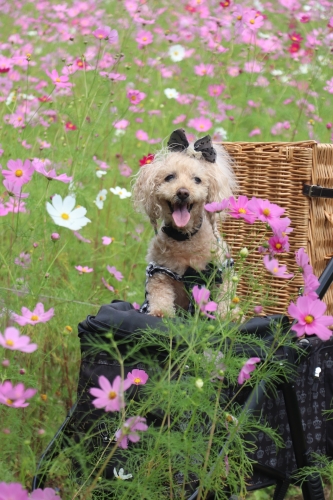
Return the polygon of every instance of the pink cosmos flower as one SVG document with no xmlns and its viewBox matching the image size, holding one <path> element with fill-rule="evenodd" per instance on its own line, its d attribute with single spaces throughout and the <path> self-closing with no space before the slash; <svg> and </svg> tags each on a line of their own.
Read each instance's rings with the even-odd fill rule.
<svg viewBox="0 0 333 500">
<path fill-rule="evenodd" d="M 188 121 L 188 126 L 193 128 L 199 132 L 205 132 L 212 128 L 212 121 L 202 115 L 201 117 L 192 119 Z"/>
<path fill-rule="evenodd" d="M 35 310 L 31 311 L 25 307 L 21 307 L 22 316 L 15 313 L 12 314 L 11 318 L 17 323 L 21 326 L 24 326 L 28 324 L 34 325 L 38 323 L 44 323 L 50 320 L 54 315 L 54 309 L 52 308 L 48 311 L 44 312 L 44 305 L 41 303 L 37 303 Z"/>
<path fill-rule="evenodd" d="M 132 304 L 132 305 L 135 310 L 139 310 L 140 308 L 140 304 L 139 304 L 135 302 L 133 303 Z"/>
<path fill-rule="evenodd" d="M 115 291 L 114 287 L 113 287 L 107 283 L 107 282 L 104 278 L 103 276 L 101 279 L 101 280 L 103 284 L 109 291 L 113 292 Z"/>
<path fill-rule="evenodd" d="M 73 179 L 73 177 L 68 177 L 65 173 L 58 175 L 54 169 L 47 170 L 46 166 L 47 168 L 51 163 L 50 161 L 46 159 L 42 160 L 42 159 L 35 158 L 32 163 L 36 171 L 44 176 L 49 180 L 57 180 L 67 184 L 68 183 L 70 183 Z"/>
<path fill-rule="evenodd" d="M 200 65 L 194 66 L 194 70 L 196 75 L 201 76 L 213 76 L 214 74 L 214 66 L 211 64 L 205 64 L 201 63 Z"/>
<path fill-rule="evenodd" d="M 209 85 L 208 88 L 208 94 L 212 97 L 218 97 L 225 89 L 226 88 L 224 84 L 216 84 L 214 85 Z"/>
<path fill-rule="evenodd" d="M 8 212 L 19 213 L 19 212 L 24 213 L 26 213 L 27 212 L 25 202 L 24 202 L 20 199 L 9 198 L 11 199 L 9 201 L 5 203 L 5 206 Z"/>
<path fill-rule="evenodd" d="M 29 499 L 32 500 L 61 500 L 59 496 L 54 489 L 50 488 L 48 488 L 42 489 L 38 488 L 31 493 Z M 42 432 L 42 429 L 40 429 L 39 434 L 41 435 L 44 433 L 40 433 L 41 430 Z"/>
<path fill-rule="evenodd" d="M 17 183 L 13 183 L 13 182 L 6 179 L 3 182 L 3 184 L 6 189 L 9 196 L 11 196 L 15 198 L 19 198 L 23 199 L 29 197 L 29 193 L 23 193 L 22 190 L 22 186 L 17 185 Z"/>
<path fill-rule="evenodd" d="M 314 300 L 318 298 L 318 294 L 316 292 L 320 284 L 319 281 L 315 275 L 311 273 L 305 276 L 303 274 L 304 280 L 304 285 L 303 296 L 306 296 Z"/>
<path fill-rule="evenodd" d="M 3 336 L 0 331 L 0 345 L 7 349 L 13 350 L 17 350 L 23 352 L 30 353 L 34 352 L 37 348 L 37 344 L 33 343 L 30 344 L 30 337 L 25 335 L 20 336 L 20 331 L 13 327 L 9 327 L 5 329 Z"/>
<path fill-rule="evenodd" d="M 100 388 L 93 388 L 89 389 L 90 394 L 96 397 L 96 399 L 92 400 L 92 404 L 97 408 L 105 408 L 105 411 L 119 411 L 126 406 L 125 405 L 123 394 L 133 383 L 129 380 L 122 380 L 120 376 L 116 376 L 112 384 L 109 381 L 105 376 L 101 375 L 98 379 L 98 381 Z"/>
<path fill-rule="evenodd" d="M 15 258 L 14 263 L 26 269 L 30 266 L 31 262 L 31 255 L 28 253 L 23 252 L 18 256 L 20 257 Z"/>
<path fill-rule="evenodd" d="M 110 44 L 114 44 L 118 42 L 118 31 L 107 26 L 103 26 L 98 28 L 94 31 L 92 33 L 94 36 L 100 40 L 105 39 L 103 40 L 108 40 Z"/>
<path fill-rule="evenodd" d="M 10 483 L 0 482 L 0 500 L 29 500 L 28 494 L 21 484 L 17 483 Z M 57 498 L 60 500 L 59 497 Z"/>
<path fill-rule="evenodd" d="M 24 163 L 19 159 L 17 160 L 9 160 L 7 164 L 8 170 L 2 170 L 2 174 L 6 179 L 8 181 L 14 184 L 19 187 L 25 184 L 31 180 L 34 170 L 30 160 L 25 160 Z"/>
<path fill-rule="evenodd" d="M 232 196 L 229 200 L 230 204 L 229 211 L 229 215 L 233 218 L 238 218 L 236 219 L 242 218 L 250 224 L 253 224 L 257 218 L 255 213 L 250 209 L 250 203 L 247 197 L 243 195 L 240 195 L 237 200 Z"/>
<path fill-rule="evenodd" d="M 256 128 L 254 129 L 249 133 L 249 137 L 252 137 L 257 135 L 261 135 L 261 133 L 262 133 L 260 128 Z"/>
<path fill-rule="evenodd" d="M 133 370 L 127 374 L 127 380 L 130 380 L 132 385 L 145 385 L 149 377 L 147 373 L 143 370 L 135 369 Z"/>
<path fill-rule="evenodd" d="M 129 100 L 131 103 L 135 105 L 140 103 L 146 96 L 147 95 L 143 92 L 138 91 L 140 90 L 129 89 L 127 92 L 126 96 Z"/>
<path fill-rule="evenodd" d="M 1 216 L 5 216 L 9 213 L 9 209 L 4 205 L 0 202 L 0 218 Z"/>
<path fill-rule="evenodd" d="M 107 268 L 107 269 L 111 275 L 112 274 L 115 277 L 117 281 L 122 281 L 123 277 L 123 276 L 120 271 L 116 271 L 118 270 L 113 266 L 112 267 L 108 265 Z"/>
<path fill-rule="evenodd" d="M 288 238 L 287 236 L 283 237 L 281 236 L 275 235 L 268 240 L 269 249 L 271 254 L 273 255 L 279 253 L 288 252 L 289 250 L 289 243 Z"/>
<path fill-rule="evenodd" d="M 285 218 L 280 218 L 272 219 L 270 222 L 270 226 L 274 234 L 279 235 L 285 236 L 285 235 L 290 233 L 294 230 L 290 226 L 291 220 L 287 217 L 283 217 Z"/>
<path fill-rule="evenodd" d="M 115 437 L 117 438 L 117 442 L 120 448 L 127 449 L 129 441 L 136 443 L 140 440 L 140 435 L 135 431 L 147 431 L 148 427 L 145 422 L 147 422 L 145 418 L 138 416 L 134 416 L 136 417 L 131 417 L 123 424 L 122 428 L 115 433 Z"/>
<path fill-rule="evenodd" d="M 329 93 L 333 94 L 333 76 L 331 79 L 326 81 L 327 86 L 323 88 L 325 89 L 324 90 L 328 91 Z"/>
<path fill-rule="evenodd" d="M 204 205 L 205 210 L 209 212 L 216 212 L 218 213 L 222 211 L 228 207 L 229 205 L 229 199 L 225 199 L 220 202 L 214 202 Z"/>
<path fill-rule="evenodd" d="M 208 302 L 210 295 L 210 291 L 204 287 L 200 288 L 197 284 L 195 287 L 194 285 L 192 292 L 195 302 L 199 305 L 200 309 L 201 313 L 202 312 L 208 317 L 215 320 L 215 316 L 209 314 L 209 312 L 213 312 L 217 310 L 218 304 L 212 301 Z"/>
<path fill-rule="evenodd" d="M 271 203 L 267 200 L 264 200 L 259 198 L 253 197 L 249 202 L 248 207 L 251 212 L 255 214 L 260 221 L 265 222 L 269 224 L 277 218 L 279 218 L 285 211 L 285 209 L 278 206 L 278 205 Z"/>
<path fill-rule="evenodd" d="M 245 380 L 250 379 L 250 373 L 255 370 L 256 366 L 255 365 L 261 361 L 261 359 L 257 357 L 252 357 L 254 358 L 249 358 L 242 367 L 238 376 L 238 384 L 242 385 L 245 381 Z"/>
<path fill-rule="evenodd" d="M 293 274 L 286 274 L 286 270 L 287 266 L 285 265 L 281 265 L 280 267 L 278 260 L 276 259 L 272 259 L 267 255 L 265 255 L 263 259 L 264 267 L 265 265 L 266 270 L 275 276 L 275 277 L 287 279 L 291 278 L 295 275 Z"/>
<path fill-rule="evenodd" d="M 118 166 L 120 174 L 125 177 L 129 177 L 132 173 L 132 169 L 127 165 L 125 164 L 121 164 Z"/>
<path fill-rule="evenodd" d="M 305 334 L 309 335 L 316 334 L 321 340 L 326 341 L 331 337 L 332 333 L 333 332 L 326 327 L 333 325 L 333 316 L 324 316 L 327 307 L 325 303 L 319 299 L 312 300 L 310 297 L 302 296 L 297 298 L 296 305 L 292 301 L 289 306 L 288 311 L 289 315 L 294 318 L 298 322 L 290 328 L 295 331 L 296 331 L 297 337 L 301 336 Z"/>
<path fill-rule="evenodd" d="M 246 62 L 244 65 L 244 71 L 248 73 L 259 73 L 261 72 L 263 68 L 263 64 L 257 61 L 253 60 L 253 61 Z"/>
<path fill-rule="evenodd" d="M 82 275 L 84 273 L 89 273 L 93 272 L 93 268 L 88 268 L 90 267 L 86 266 L 83 267 L 79 265 L 80 266 L 75 266 L 75 270 L 76 269 L 78 270 L 80 275 Z"/>
<path fill-rule="evenodd" d="M 151 32 L 144 30 L 140 30 L 137 34 L 135 39 L 138 43 L 138 48 L 140 49 L 152 43 L 153 41 L 153 36 L 151 33 Z"/>
<path fill-rule="evenodd" d="M 128 120 L 124 119 L 117 121 L 113 123 L 113 126 L 117 129 L 121 130 L 125 130 L 128 126 L 131 123 Z"/>
<path fill-rule="evenodd" d="M 173 120 L 172 124 L 173 123 L 174 124 L 178 124 L 183 122 L 186 118 L 187 115 L 186 114 L 182 114 L 178 116 Z"/>
<path fill-rule="evenodd" d="M 149 137 L 147 133 L 141 129 L 137 131 L 135 135 L 137 139 L 143 141 L 147 141 Z"/>
<path fill-rule="evenodd" d="M 295 258 L 296 262 L 301 269 L 302 272 L 304 276 L 306 276 L 313 273 L 313 269 L 311 265 L 309 263 L 309 257 L 307 253 L 305 252 L 304 248 L 300 248 L 299 250 L 295 252 Z"/>
<path fill-rule="evenodd" d="M 259 15 L 256 11 L 252 9 L 244 13 L 243 20 L 245 26 L 252 31 L 256 31 L 260 28 L 261 28 L 264 23 L 264 20 L 263 16 Z"/>
<path fill-rule="evenodd" d="M 29 399 L 35 395 L 37 391 L 36 389 L 25 389 L 23 383 L 20 383 L 15 386 L 9 381 L 5 381 L 4 383 L 0 385 L 0 403 L 13 408 L 25 407 L 30 404 L 25 402 L 28 398 Z"/>
<path fill-rule="evenodd" d="M 74 85 L 73 84 L 69 82 L 69 80 L 68 76 L 64 75 L 59 75 L 57 71 L 54 69 L 50 72 L 47 70 L 45 71 L 46 73 L 52 81 L 53 84 L 58 88 L 70 88 Z"/>
<path fill-rule="evenodd" d="M 113 238 L 111 237 L 104 236 L 103 235 L 102 240 L 103 245 L 109 245 L 113 242 Z"/>
</svg>

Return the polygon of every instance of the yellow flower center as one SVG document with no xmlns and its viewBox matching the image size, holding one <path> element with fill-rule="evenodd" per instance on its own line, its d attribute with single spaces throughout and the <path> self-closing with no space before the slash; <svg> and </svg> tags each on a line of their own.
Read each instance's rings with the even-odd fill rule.
<svg viewBox="0 0 333 500">
<path fill-rule="evenodd" d="M 88 268 L 87 267 L 83 267 L 82 270 L 82 272 L 87 272 L 88 270 Z"/>
<path fill-rule="evenodd" d="M 273 268 L 273 273 L 277 273 L 278 272 L 278 268 L 276 267 Z"/>
<path fill-rule="evenodd" d="M 71 333 L 73 331 L 72 327 L 67 325 L 65 328 L 67 331 Z"/>
<path fill-rule="evenodd" d="M 105 37 L 101 34 L 99 34 L 98 37 L 99 39 L 103 39 Z"/>
<path fill-rule="evenodd" d="M 143 41 L 147 41 L 147 37 L 143 37 L 142 39 Z"/>
<path fill-rule="evenodd" d="M 270 214 L 270 210 L 268 208 L 264 208 L 266 209 L 263 209 L 263 213 L 265 216 L 269 216 Z"/>
<path fill-rule="evenodd" d="M 31 318 L 32 321 L 38 321 L 39 317 L 36 315 L 32 315 Z"/>
<path fill-rule="evenodd" d="M 174 55 L 178 55 L 178 51 L 176 51 L 175 50 Z"/>
<path fill-rule="evenodd" d="M 236 304 L 240 302 L 240 301 L 239 297 L 235 296 L 232 300 L 233 303 Z"/>
<path fill-rule="evenodd" d="M 55 79 L 55 82 L 61 82 L 60 78 L 59 77 Z"/>
<path fill-rule="evenodd" d="M 61 216 L 61 218 L 65 219 L 63 220 L 68 220 L 69 219 L 69 215 L 66 213 L 62 213 Z"/>
<path fill-rule="evenodd" d="M 244 214 L 246 213 L 246 210 L 243 208 L 239 208 L 238 212 Z"/>
<path fill-rule="evenodd" d="M 112 391 L 110 391 L 108 396 L 110 400 L 111 399 L 112 400 L 116 398 L 117 395 L 116 392 Z"/>
<path fill-rule="evenodd" d="M 15 345 L 13 344 L 15 343 L 11 340 L 6 340 L 6 345 L 11 346 Z"/>
<path fill-rule="evenodd" d="M 19 121 L 22 121 L 23 119 L 24 118 L 20 116 L 16 119 Z"/>
<path fill-rule="evenodd" d="M 21 177 L 23 175 L 23 171 L 20 169 L 19 169 L 15 171 L 15 176 L 17 177 Z"/>
<path fill-rule="evenodd" d="M 304 319 L 306 320 L 304 321 L 308 324 L 310 324 L 314 321 L 314 317 L 312 315 L 307 315 Z"/>
<path fill-rule="evenodd" d="M 134 383 L 137 384 L 139 384 L 141 381 L 142 380 L 138 377 L 134 379 Z"/>
<path fill-rule="evenodd" d="M 256 21 L 252 19 L 248 22 L 250 22 L 250 24 L 254 24 L 255 22 Z"/>
<path fill-rule="evenodd" d="M 151 162 L 151 161 L 149 158 L 147 161 L 146 159 L 146 164 L 150 164 Z"/>
<path fill-rule="evenodd" d="M 283 246 L 279 243 L 276 243 L 275 247 L 276 245 L 276 249 L 279 249 Z"/>
<path fill-rule="evenodd" d="M 199 125 L 199 128 L 202 129 L 205 127 L 203 125 Z"/>
<path fill-rule="evenodd" d="M 13 403 L 14 402 L 10 399 L 6 399 L 6 403 L 9 405 L 12 405 Z"/>
<path fill-rule="evenodd" d="M 101 194 L 99 198 L 101 200 L 103 200 L 103 196 Z"/>
<path fill-rule="evenodd" d="M 136 100 L 136 96 L 134 94 L 131 98 L 132 101 L 135 101 Z"/>
<path fill-rule="evenodd" d="M 237 20 L 240 20 L 238 21 L 242 20 L 242 16 L 240 15 L 238 15 L 237 18 Z"/>
</svg>

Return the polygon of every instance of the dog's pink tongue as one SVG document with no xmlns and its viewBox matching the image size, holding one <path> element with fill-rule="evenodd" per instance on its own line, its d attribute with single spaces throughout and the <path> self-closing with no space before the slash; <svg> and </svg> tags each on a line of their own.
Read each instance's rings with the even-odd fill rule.
<svg viewBox="0 0 333 500">
<path fill-rule="evenodd" d="M 186 205 L 175 205 L 174 212 L 173 210 L 172 216 L 174 221 L 178 228 L 179 227 L 184 227 L 189 221 L 191 216 L 188 210 Z"/>
</svg>

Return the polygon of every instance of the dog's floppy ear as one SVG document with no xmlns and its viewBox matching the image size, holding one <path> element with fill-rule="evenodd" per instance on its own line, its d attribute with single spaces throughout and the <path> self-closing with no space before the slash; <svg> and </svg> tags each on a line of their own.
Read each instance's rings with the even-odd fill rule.
<svg viewBox="0 0 333 500">
<path fill-rule="evenodd" d="M 183 129 L 178 129 L 174 131 L 173 131 L 167 144 L 169 150 L 173 152 L 181 152 L 188 148 L 189 144 L 189 143 L 186 137 L 185 132 Z"/>
<path fill-rule="evenodd" d="M 161 208 L 158 204 L 156 194 L 156 182 L 160 163 L 156 161 L 141 167 L 136 177 L 133 189 L 133 200 L 135 208 L 139 211 L 147 214 L 151 223 L 155 226 L 157 221 L 161 215 Z"/>
<path fill-rule="evenodd" d="M 207 173 L 210 179 L 208 192 L 207 203 L 210 203 L 216 201 L 220 201 L 233 195 L 234 195 L 237 190 L 237 182 L 235 174 L 232 167 L 232 160 L 224 148 L 217 144 L 213 144 L 216 152 L 216 161 L 207 166 Z"/>
</svg>

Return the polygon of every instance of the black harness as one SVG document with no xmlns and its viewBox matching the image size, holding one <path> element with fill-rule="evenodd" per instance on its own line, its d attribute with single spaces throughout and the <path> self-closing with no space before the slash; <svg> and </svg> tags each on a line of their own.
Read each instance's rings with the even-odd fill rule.
<svg viewBox="0 0 333 500">
<path fill-rule="evenodd" d="M 193 315 L 195 308 L 192 293 L 191 293 L 194 286 L 199 286 L 200 288 L 206 286 L 208 282 L 215 285 L 221 285 L 223 282 L 222 276 L 224 269 L 231 267 L 235 264 L 232 258 L 228 259 L 219 267 L 212 263 L 208 263 L 206 267 L 203 271 L 197 271 L 189 266 L 183 275 L 180 275 L 169 269 L 154 262 L 150 262 L 146 269 L 146 287 L 145 300 L 139 311 L 142 313 L 149 313 L 149 306 L 147 288 L 148 280 L 157 273 L 165 274 L 172 279 L 183 283 L 189 297 L 189 303 L 188 312 Z"/>
</svg>

